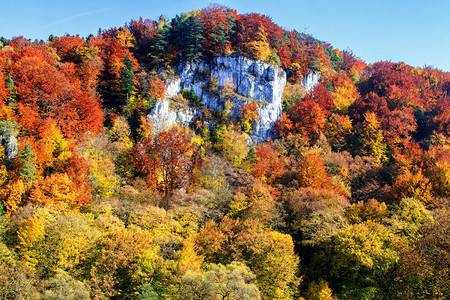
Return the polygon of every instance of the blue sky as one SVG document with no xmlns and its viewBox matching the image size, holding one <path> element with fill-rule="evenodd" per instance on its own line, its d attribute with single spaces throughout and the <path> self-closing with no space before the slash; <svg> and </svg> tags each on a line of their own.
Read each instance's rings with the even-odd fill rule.
<svg viewBox="0 0 450 300">
<path fill-rule="evenodd" d="M 275 23 L 287 29 L 293 29 L 310 34 L 317 38 L 328 42 L 342 50 L 351 50 L 357 56 L 370 63 L 382 60 L 403 61 L 409 65 L 421 67 L 426 65 L 450 72 L 450 0 L 324 0 L 291 0 L 287 1 L 275 0 L 217 0 L 213 2 L 225 5 L 237 10 L 240 14 L 254 12 L 271 16 Z M 161 14 L 171 18 L 182 12 L 205 7 L 212 1 L 192 0 L 139 0 L 135 1 L 99 0 L 56 1 L 22 0 L 8 1 L 2 0 L 2 14 L 0 21 L 0 35 L 8 38 L 21 35 L 31 39 L 47 40 L 50 34 L 58 36 L 68 33 L 74 35 L 86 36 L 91 33 L 96 34 L 99 28 L 104 29 L 121 26 L 132 19 L 144 18 L 157 19 Z"/>
</svg>

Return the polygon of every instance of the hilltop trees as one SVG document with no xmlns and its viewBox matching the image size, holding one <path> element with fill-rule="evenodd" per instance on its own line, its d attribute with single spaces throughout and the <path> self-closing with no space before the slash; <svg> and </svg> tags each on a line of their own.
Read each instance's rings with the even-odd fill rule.
<svg viewBox="0 0 450 300">
<path fill-rule="evenodd" d="M 196 15 L 184 13 L 176 16 L 172 21 L 171 39 L 174 43 L 178 50 L 182 60 L 187 61 L 191 63 L 200 61 L 203 56 L 203 49 L 202 44 L 205 39 L 203 33 L 202 24 Z"/>
<path fill-rule="evenodd" d="M 236 11 L 220 5 L 210 5 L 209 7 L 205 8 L 200 11 L 199 19 L 203 25 L 203 30 L 205 38 L 204 43 L 206 51 L 214 55 L 228 54 L 231 50 L 232 46 L 231 43 L 232 37 L 235 32 L 236 20 L 237 15 Z"/>
</svg>

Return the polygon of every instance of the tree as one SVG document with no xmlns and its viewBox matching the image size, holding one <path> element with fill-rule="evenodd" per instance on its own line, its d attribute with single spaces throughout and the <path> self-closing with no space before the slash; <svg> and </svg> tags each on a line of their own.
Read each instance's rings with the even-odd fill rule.
<svg viewBox="0 0 450 300">
<path fill-rule="evenodd" d="M 414 247 L 401 253 L 400 257 L 398 270 L 396 273 L 397 277 L 393 287 L 397 293 L 397 297 L 405 299 L 444 299 L 450 297 L 450 249 L 449 232 L 450 228 L 449 215 L 448 211 L 440 210 L 436 212 L 437 216 L 435 220 L 427 222 L 422 228 L 423 232 L 423 236 L 415 243 Z"/>
<path fill-rule="evenodd" d="M 104 297 L 117 297 L 121 295 L 136 295 L 139 289 L 146 277 L 152 274 L 154 261 L 156 256 L 152 249 L 148 234 L 136 228 L 131 229 L 121 229 L 109 232 L 97 243 L 97 250 L 93 259 L 90 274 L 92 292 L 91 296 Z"/>
<path fill-rule="evenodd" d="M 37 279 L 33 274 L 30 274 L 29 269 L 21 262 L 17 259 L 16 261 L 12 262 L 4 262 L 0 263 L 0 295 L 6 299 L 9 297 L 15 299 L 40 299 L 40 293 L 39 293 L 35 283 Z"/>
<path fill-rule="evenodd" d="M 72 156 L 72 152 L 70 150 L 71 140 L 65 139 L 60 129 L 55 120 L 51 118 L 48 118 L 42 122 L 38 131 L 38 135 L 39 139 L 35 147 L 37 156 L 36 161 L 38 166 L 39 174 L 49 175 L 57 170 Z"/>
<path fill-rule="evenodd" d="M 0 72 L 0 100 L 2 104 L 2 106 L 6 104 L 7 97 L 8 98 L 9 98 L 11 93 L 10 89 L 8 89 L 8 77 L 5 78 L 5 76 L 4 72 Z M 12 81 L 12 78 L 11 79 Z"/>
<path fill-rule="evenodd" d="M 238 192 L 234 196 L 229 205 L 230 209 L 227 215 L 234 218 L 238 218 L 242 220 L 249 219 L 255 219 L 269 228 L 273 227 L 273 223 L 275 214 L 275 200 L 265 185 L 259 184 L 254 184 L 248 193 L 248 196 Z"/>
<path fill-rule="evenodd" d="M 258 122 L 258 106 L 255 102 L 251 102 L 253 103 L 246 104 L 242 106 L 241 110 L 240 115 L 239 115 L 241 119 L 240 122 L 242 130 L 246 133 L 251 132 L 253 131 L 252 126 L 255 122 Z"/>
<path fill-rule="evenodd" d="M 304 97 L 306 93 L 304 88 L 302 85 L 287 83 L 283 90 L 282 99 L 283 112 L 285 112 L 289 113 L 293 106 Z"/>
<path fill-rule="evenodd" d="M 277 127 L 282 136 L 287 136 L 293 134 L 301 134 L 309 138 L 312 142 L 316 141 L 325 130 L 326 120 L 331 114 L 334 108 L 332 95 L 322 82 L 311 92 L 307 94 L 303 100 L 296 103 L 285 117 L 284 114 L 278 122 Z"/>
<path fill-rule="evenodd" d="M 170 192 L 178 188 L 185 187 L 189 187 L 190 181 L 192 174 L 194 163 L 191 159 L 192 151 L 194 147 L 191 143 L 191 135 L 187 130 L 177 127 L 173 127 L 170 129 L 159 133 L 155 136 L 148 136 L 141 142 L 136 144 L 133 150 L 133 161 L 141 175 L 146 177 L 147 182 L 150 187 L 161 189 L 167 197 Z"/>
<path fill-rule="evenodd" d="M 11 182 L 1 189 L 0 194 L 0 198 L 2 202 L 3 206 L 6 210 L 7 213 L 11 213 L 17 210 L 23 199 L 25 195 L 26 190 L 22 180 L 16 180 L 18 181 Z"/>
<path fill-rule="evenodd" d="M 286 137 L 294 134 L 294 124 L 289 117 L 289 115 L 285 112 L 283 112 L 280 118 L 275 124 L 276 131 L 278 135 L 282 137 Z"/>
<path fill-rule="evenodd" d="M 171 30 L 171 25 L 165 20 L 163 16 L 161 16 L 157 27 L 158 29 L 152 43 L 149 48 L 150 52 L 148 54 L 149 59 L 151 59 L 151 64 L 159 68 L 163 66 L 165 61 L 166 61 L 170 58 L 169 47 L 170 38 Z"/>
<path fill-rule="evenodd" d="M 129 91 L 131 88 L 131 84 L 132 70 L 133 68 L 133 72 L 137 71 L 138 63 L 127 47 L 122 44 L 116 36 L 119 30 L 115 29 L 112 29 L 108 31 L 105 31 L 91 42 L 92 46 L 98 47 L 100 56 L 104 67 L 99 77 L 99 81 L 98 90 L 103 97 L 103 104 L 109 106 L 117 104 L 118 99 L 120 104 L 124 102 L 124 95 L 125 93 L 122 78 L 125 75 L 125 86 Z M 131 68 L 130 60 L 131 60 L 133 67 Z M 126 62 L 129 66 L 124 66 Z M 121 72 L 125 72 L 122 76 Z"/>
<path fill-rule="evenodd" d="M 54 215 L 49 222 L 44 223 L 45 238 L 33 246 L 39 254 L 38 263 L 39 268 L 44 276 L 49 277 L 59 277 L 58 274 L 67 272 L 72 276 L 80 276 L 86 273 L 86 263 L 91 258 L 97 242 L 101 238 L 102 232 L 94 226 L 94 218 L 88 214 L 76 214 L 74 213 L 66 215 L 60 213 L 55 210 L 49 209 L 49 214 Z M 46 215 L 42 211 L 40 215 Z M 59 279 L 63 280 L 65 276 Z"/>
<path fill-rule="evenodd" d="M 423 175 L 420 169 L 419 172 L 415 173 L 407 172 L 398 176 L 392 186 L 391 191 L 391 195 L 394 201 L 399 201 L 403 198 L 411 197 L 416 199 L 422 202 L 427 206 L 432 206 L 432 200 L 434 199 L 432 191 L 432 186 L 429 179 Z"/>
<path fill-rule="evenodd" d="M 323 158 L 320 155 L 313 152 L 305 154 L 301 163 L 299 164 L 296 177 L 299 183 L 300 187 L 310 187 L 316 189 L 323 189 L 340 191 L 339 187 L 335 187 L 332 179 L 327 173 L 325 167 Z"/>
<path fill-rule="evenodd" d="M 135 77 L 134 70 L 134 66 L 132 60 L 127 55 L 123 61 L 124 66 L 121 70 L 121 76 L 120 78 L 123 90 L 126 95 L 126 99 L 127 107 L 129 104 L 129 94 L 133 92 L 134 88 L 134 81 Z"/>
<path fill-rule="evenodd" d="M 314 52 L 314 56 L 315 60 L 313 66 L 320 70 L 320 71 L 325 77 L 329 77 L 334 74 L 333 73 L 333 67 L 330 58 L 327 54 L 331 48 L 332 47 L 328 44 L 324 44 L 323 42 L 316 42 L 316 44 L 313 50 Z"/>
<path fill-rule="evenodd" d="M 267 54 L 266 60 L 272 63 L 280 63 L 279 56 L 283 57 L 284 67 L 288 66 L 290 61 L 289 54 L 289 42 L 287 38 L 286 31 L 274 23 L 270 18 L 270 17 L 253 13 L 242 15 L 238 15 L 236 19 L 236 32 L 233 36 L 233 45 L 237 51 L 245 53 L 251 56 L 258 53 L 263 56 L 255 59 L 262 59 Z M 253 53 L 252 50 L 256 50 L 257 53 Z"/>
<path fill-rule="evenodd" d="M 203 25 L 203 29 L 205 40 L 204 39 L 205 50 L 209 53 L 215 55 L 221 55 L 229 53 L 231 50 L 231 38 L 235 31 L 235 20 L 237 15 L 236 11 L 220 5 L 214 4 L 201 10 L 200 13 L 199 18 Z"/>
<path fill-rule="evenodd" d="M 343 75 L 334 76 L 331 82 L 334 88 L 333 95 L 333 100 L 335 107 L 336 111 L 341 114 L 346 114 L 350 105 L 360 96 L 355 85 L 352 80 L 348 77 Z"/>
<path fill-rule="evenodd" d="M 133 146 L 133 142 L 131 138 L 131 132 L 130 127 L 126 119 L 122 116 L 119 116 L 113 120 L 113 124 L 111 128 L 108 132 L 108 137 L 111 142 L 113 142 L 120 143 L 123 148 L 128 149 L 132 148 Z"/>
<path fill-rule="evenodd" d="M 355 57 L 353 53 L 347 51 L 343 51 L 342 62 L 341 69 L 345 71 L 349 77 L 351 77 L 354 82 L 355 82 L 359 81 L 361 74 L 364 70 L 366 66 L 365 62 L 360 59 L 356 57 Z"/>
<path fill-rule="evenodd" d="M 383 293 L 382 289 L 389 280 L 389 273 L 394 266 L 398 258 L 400 252 L 395 238 L 389 229 L 380 224 L 371 221 L 352 225 L 338 233 L 333 240 L 334 246 L 332 274 L 341 285 L 338 295 L 344 297 L 366 299 L 379 299 Z"/>
<path fill-rule="evenodd" d="M 348 223 L 345 217 L 345 211 L 349 204 L 348 200 L 330 191 L 310 188 L 302 188 L 290 193 L 286 193 L 281 196 L 282 201 L 287 213 L 286 219 L 289 231 L 296 243 L 303 245 L 321 247 L 325 247 L 329 245 L 333 236 L 343 229 L 347 227 Z"/>
<path fill-rule="evenodd" d="M 77 202 L 76 207 L 85 208 L 90 202 L 92 198 L 92 187 L 90 184 L 90 178 L 88 172 L 88 166 L 85 160 L 74 153 L 59 169 L 59 172 L 63 174 L 67 174 L 71 181 L 72 181 L 73 187 L 76 191 L 76 196 Z"/>
<path fill-rule="evenodd" d="M 74 279 L 64 271 L 58 269 L 56 274 L 54 277 L 47 281 L 48 288 L 46 290 L 44 294 L 44 299 L 49 300 L 67 299 L 70 300 L 86 299 L 90 299 L 90 290 L 86 285 L 81 282 Z"/>
<path fill-rule="evenodd" d="M 213 146 L 217 150 L 223 152 L 225 157 L 229 160 L 232 161 L 235 166 L 240 166 L 245 160 L 247 156 L 249 149 L 248 144 L 246 139 L 247 135 L 237 130 L 232 126 L 228 127 L 228 129 L 226 125 L 222 125 L 216 127 L 214 131 L 214 138 L 215 142 Z"/>
<path fill-rule="evenodd" d="M 123 165 L 120 159 L 128 154 L 129 154 L 129 149 L 133 146 L 132 142 L 127 134 L 127 130 L 129 131 L 128 123 L 120 117 L 117 117 L 113 122 L 113 126 L 109 132 L 110 139 L 117 140 L 112 144 L 108 143 L 108 139 L 103 135 L 98 135 L 87 140 L 82 144 L 80 144 L 80 152 L 88 166 L 87 174 L 89 178 L 90 183 L 94 189 L 96 195 L 103 197 L 107 197 L 114 194 L 119 185 L 119 181 L 116 172 L 117 169 L 121 170 Z M 118 127 L 124 126 L 124 128 L 120 128 Z M 113 151 L 109 150 L 113 147 Z"/>
<path fill-rule="evenodd" d="M 270 143 L 266 142 L 267 143 L 261 143 L 256 149 L 252 173 L 254 176 L 271 185 L 276 179 L 281 177 L 284 172 L 284 168 L 286 164 L 282 157 L 277 152 Z"/>
<path fill-rule="evenodd" d="M 166 87 L 163 81 L 157 77 L 153 77 L 150 82 L 150 85 L 148 90 L 148 94 L 151 100 L 159 100 L 165 97 L 166 95 Z"/>
<path fill-rule="evenodd" d="M 146 56 L 148 55 L 149 49 L 152 43 L 153 38 L 156 33 L 156 27 L 153 21 L 148 19 L 143 20 L 140 16 L 139 21 L 131 20 L 126 26 L 129 32 L 133 35 L 134 41 L 130 38 L 134 45 L 131 49 L 136 56 L 140 58 L 141 61 L 145 61 Z"/>
<path fill-rule="evenodd" d="M 361 143 L 362 145 L 360 151 L 362 155 L 373 157 L 377 164 L 381 164 L 387 160 L 387 148 L 384 139 L 383 134 L 376 116 L 374 112 L 372 112 L 365 114 L 365 120 L 363 124 L 362 139 Z"/>
<path fill-rule="evenodd" d="M 84 69 L 73 62 L 60 63 L 54 50 L 49 45 L 43 44 L 28 45 L 25 43 L 24 47 L 19 47 L 11 60 L 10 73 L 17 91 L 15 104 L 17 108 L 17 119 L 23 126 L 25 132 L 34 134 L 39 128 L 39 120 L 53 118 L 59 123 L 65 136 L 70 137 L 81 135 L 89 131 L 93 133 L 102 131 L 103 114 L 101 110 L 99 98 L 93 92 L 97 74 L 88 67 Z M 90 65 L 95 70 L 94 65 Z"/>
<path fill-rule="evenodd" d="M 271 53 L 271 50 L 269 45 L 267 41 L 267 35 L 265 31 L 263 26 L 259 26 L 258 30 L 255 34 L 252 39 L 246 46 L 248 52 L 251 56 L 253 58 L 259 60 L 266 61 Z"/>
<path fill-rule="evenodd" d="M 198 17 L 192 14 L 183 13 L 181 16 L 177 15 L 171 22 L 172 28 L 171 35 L 171 39 L 177 47 L 180 52 L 181 57 L 183 61 L 187 61 L 191 63 L 200 61 L 203 55 L 203 49 L 202 44 L 204 40 L 202 25 Z"/>
<path fill-rule="evenodd" d="M 333 150 L 338 152 L 345 149 L 349 149 L 350 143 L 354 133 L 352 122 L 348 115 L 333 115 L 330 119 L 326 126 L 326 136 L 329 143 Z"/>
<path fill-rule="evenodd" d="M 366 202 L 360 201 L 351 205 L 348 209 L 345 214 L 350 223 L 354 224 L 369 221 L 377 222 L 381 222 L 383 218 L 387 216 L 387 205 L 383 202 L 381 203 L 374 199 L 370 199 Z"/>
<path fill-rule="evenodd" d="M 83 189 L 79 187 L 77 183 L 70 178 L 67 173 L 55 173 L 38 182 L 34 183 L 30 190 L 29 200 L 32 202 L 50 205 L 55 205 L 61 209 L 74 209 L 88 205 L 84 202 L 85 198 Z"/>
<path fill-rule="evenodd" d="M 23 183 L 26 184 L 29 182 L 34 181 L 36 178 L 36 168 L 35 157 L 36 157 L 33 153 L 31 147 L 29 143 L 27 143 L 23 150 L 24 151 L 19 153 L 19 157 L 22 161 L 20 166 L 19 175 L 19 176 L 23 178 Z"/>
<path fill-rule="evenodd" d="M 40 244 L 45 238 L 45 231 L 44 226 L 47 221 L 45 217 L 35 214 L 29 218 L 25 221 L 21 223 L 17 231 L 18 243 L 17 247 L 19 255 L 26 266 L 32 269 L 38 264 Z"/>
<path fill-rule="evenodd" d="M 450 149 L 443 147 L 434 147 L 428 151 L 426 156 L 428 157 L 425 170 L 424 171 L 424 175 L 429 178 L 432 185 L 433 190 L 433 194 L 437 197 L 450 197 Z"/>
<path fill-rule="evenodd" d="M 210 222 L 206 223 L 203 229 L 194 237 L 198 253 L 204 256 L 207 263 L 220 263 L 225 264 L 235 261 L 244 261 L 245 263 L 256 276 L 257 281 L 257 285 L 261 292 L 263 298 L 287 299 L 292 296 L 299 281 L 295 274 L 297 270 L 298 258 L 294 252 L 294 246 L 291 236 L 266 229 L 256 220 L 248 219 L 243 221 L 235 220 L 225 217 L 219 225 Z"/>
<path fill-rule="evenodd" d="M 244 264 L 237 262 L 233 262 L 225 266 L 221 264 L 209 264 L 206 270 L 203 274 L 199 274 L 189 271 L 182 277 L 182 288 L 180 293 L 182 298 L 189 299 L 243 299 L 261 299 L 259 291 L 254 283 L 255 279 L 255 275 Z"/>
<path fill-rule="evenodd" d="M 17 90 L 14 84 L 14 81 L 10 73 L 8 73 L 5 82 L 6 87 L 9 92 L 7 97 L 8 105 L 14 108 L 16 107 L 16 98 Z M 1 96 L 0 98 L 1 100 Z"/>
<path fill-rule="evenodd" d="M 313 281 L 308 287 L 308 289 L 305 296 L 307 300 L 330 300 L 334 299 L 332 291 L 329 287 L 327 282 L 323 279 L 320 279 L 318 283 Z"/>
<path fill-rule="evenodd" d="M 413 245 L 422 235 L 423 224 L 433 220 L 433 218 L 430 211 L 426 209 L 425 205 L 419 200 L 412 198 L 404 198 L 400 200 L 397 208 L 392 211 L 392 215 L 388 218 L 384 220 L 385 223 L 390 225 L 391 231 L 395 233 L 398 236 L 402 238 L 407 245 Z"/>
</svg>

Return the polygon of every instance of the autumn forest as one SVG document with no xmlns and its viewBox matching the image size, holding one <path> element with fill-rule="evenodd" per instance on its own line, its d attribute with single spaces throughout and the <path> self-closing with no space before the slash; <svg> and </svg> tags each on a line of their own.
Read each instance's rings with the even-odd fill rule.
<svg viewBox="0 0 450 300">
<path fill-rule="evenodd" d="M 0 299 L 449 299 L 450 295 L 450 74 L 431 67 L 415 68 L 400 62 L 384 61 L 368 64 L 349 51 L 343 51 L 296 30 L 286 30 L 266 16 L 255 13 L 243 14 L 225 6 L 211 5 L 205 8 L 181 13 L 172 19 L 161 16 L 158 20 L 140 19 L 84 37 L 69 35 L 49 37 L 47 41 L 33 41 L 22 36 L 0 41 Z M 221 110 L 208 107 L 193 89 L 184 89 L 175 96 L 168 97 L 168 84 L 177 75 L 178 66 L 211 61 L 218 57 L 244 57 L 252 61 L 270 63 L 287 77 L 282 94 L 282 112 L 264 142 L 254 142 L 250 137 L 261 118 L 258 110 L 268 103 L 238 94 L 230 80 L 224 87 L 206 69 L 202 75 L 209 82 L 201 88 L 224 104 Z M 164 99 L 169 99 L 171 110 L 196 109 L 190 126 L 171 125 L 159 130 L 147 115 Z M 302 82 L 312 73 L 321 78 L 309 92 Z M 240 107 L 232 106 L 234 97 L 245 104 Z"/>
</svg>

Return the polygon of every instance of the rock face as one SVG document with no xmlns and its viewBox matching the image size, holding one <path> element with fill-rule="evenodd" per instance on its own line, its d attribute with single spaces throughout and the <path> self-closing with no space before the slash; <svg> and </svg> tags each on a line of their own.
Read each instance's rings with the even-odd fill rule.
<svg viewBox="0 0 450 300">
<path fill-rule="evenodd" d="M 189 126 L 195 115 L 196 111 L 189 108 L 181 110 L 174 110 L 170 108 L 170 103 L 168 99 L 163 99 L 157 102 L 151 113 L 147 116 L 147 120 L 151 121 L 152 126 L 153 125 L 156 132 L 160 132 L 167 127 L 173 124 L 177 124 L 183 126 Z"/>
<path fill-rule="evenodd" d="M 307 74 L 304 78 L 301 83 L 304 87 L 306 92 L 307 93 L 314 89 L 320 82 L 321 78 L 320 74 L 315 72 L 314 72 Z"/>
<path fill-rule="evenodd" d="M 15 136 L 14 135 L 14 130 L 11 129 L 11 127 L 5 126 L 0 126 L 0 141 L 2 146 L 3 146 L 6 157 L 8 161 L 10 161 L 14 159 L 17 155 L 18 151 L 17 141 Z"/>
<path fill-rule="evenodd" d="M 241 56 L 222 56 L 198 63 L 188 64 L 180 64 L 175 68 L 176 76 L 166 82 L 167 94 L 168 98 L 175 96 L 184 89 L 193 90 L 207 108 L 223 111 L 225 100 L 220 92 L 227 82 L 232 83 L 235 94 L 230 100 L 232 104 L 231 113 L 231 118 L 237 118 L 244 104 L 254 102 L 258 103 L 258 121 L 253 126 L 253 132 L 249 135 L 253 142 L 259 143 L 273 136 L 273 125 L 280 117 L 282 113 L 282 95 L 286 82 L 286 74 L 282 68 L 265 62 L 252 60 Z M 173 123 L 185 125 L 192 121 L 197 112 L 193 109 L 187 109 L 176 111 L 170 108 L 168 100 L 160 100 L 156 105 L 153 111 L 148 115 L 148 119 L 153 123 L 157 131 Z M 305 77 L 305 83 L 310 89 L 314 88 L 320 78 L 318 74 Z"/>
</svg>

